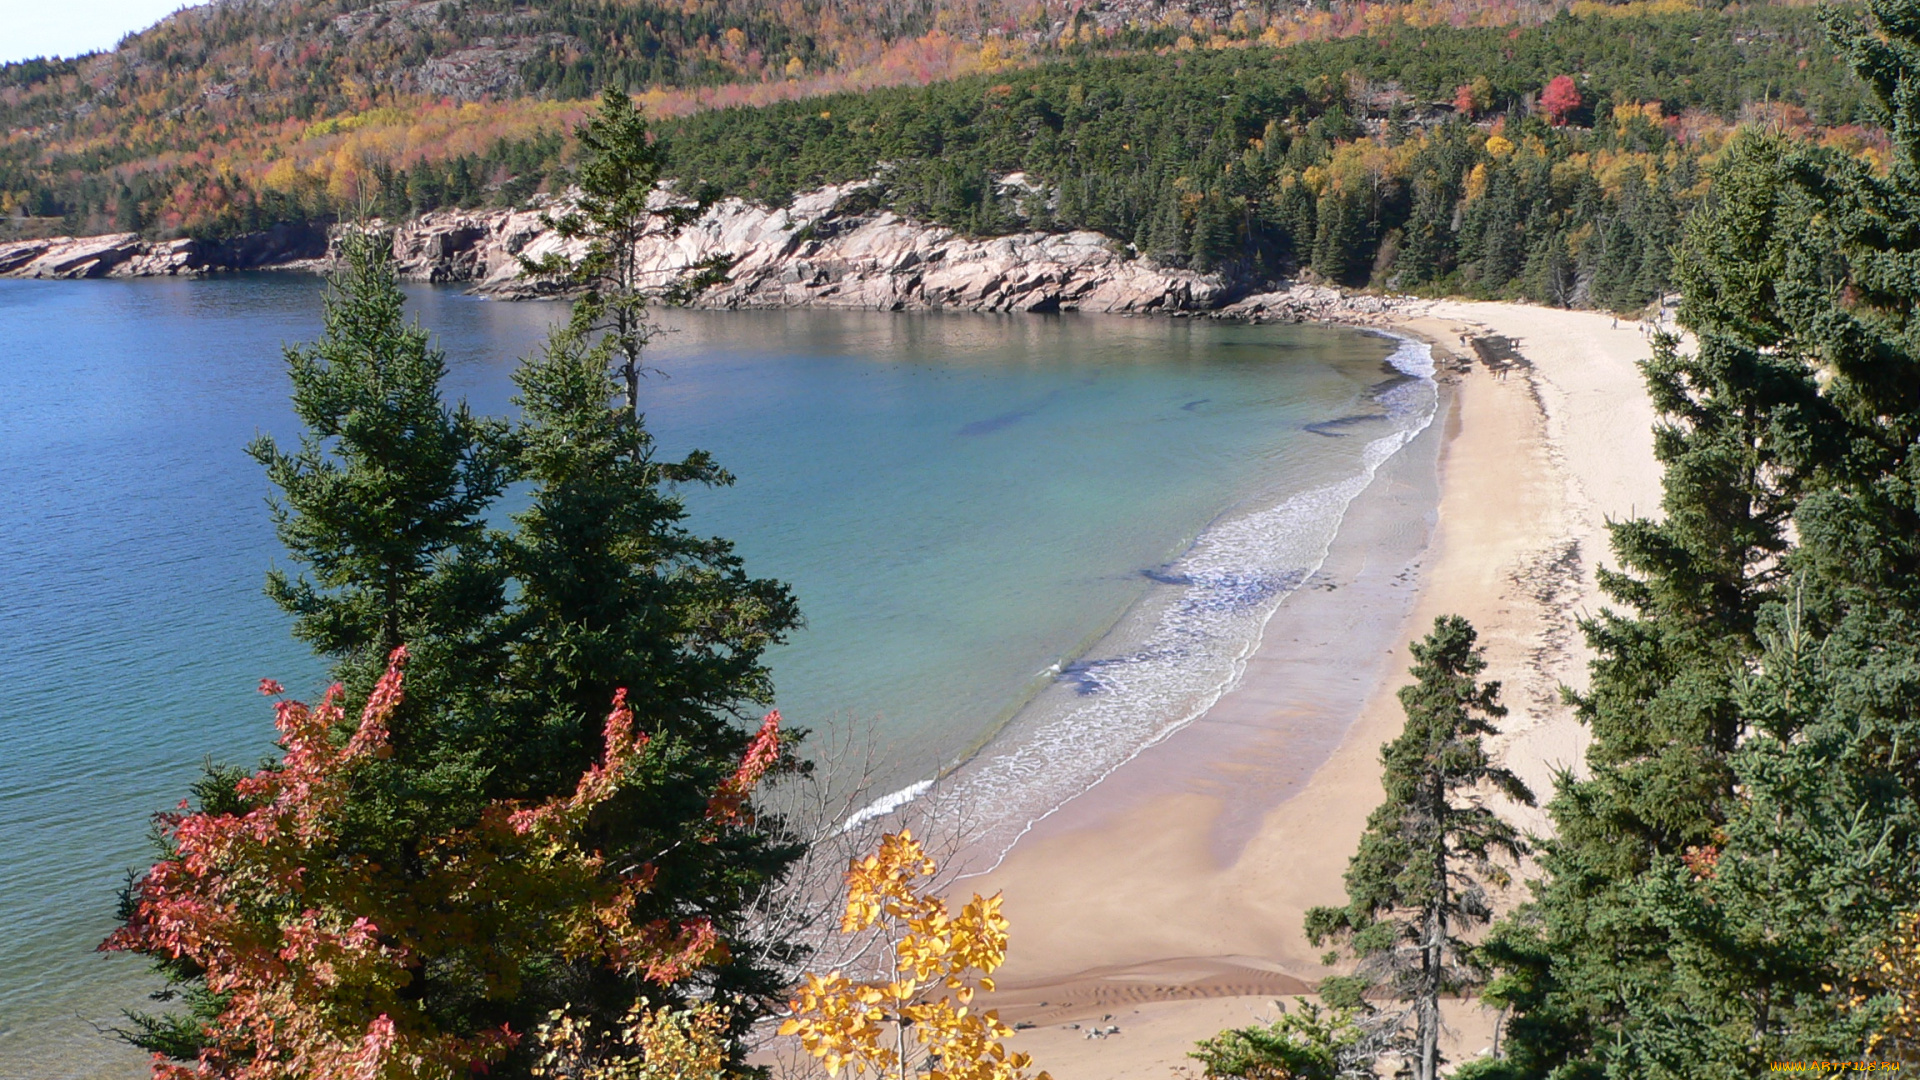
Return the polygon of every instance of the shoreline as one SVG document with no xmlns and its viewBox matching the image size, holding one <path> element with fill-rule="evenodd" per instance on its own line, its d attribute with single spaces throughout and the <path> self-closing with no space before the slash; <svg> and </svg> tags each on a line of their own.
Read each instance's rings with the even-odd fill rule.
<svg viewBox="0 0 1920 1080">
<path fill-rule="evenodd" d="M 1393 345 L 1367 398 L 1387 432 L 1364 434 L 1350 473 L 1280 497 L 1273 505 L 1238 506 L 1207 525 L 1184 552 L 1160 569 L 1169 576 L 1132 604 L 1073 657 L 1054 666 L 1051 677 L 964 757 L 932 779 L 881 797 L 848 821 L 865 821 L 895 808 L 956 847 L 951 868 L 965 879 L 989 873 L 1027 836 L 1051 829 L 1051 819 L 1078 820 L 1082 804 L 1115 790 L 1107 781 L 1153 747 L 1180 740 L 1188 728 L 1207 719 L 1262 660 L 1261 640 L 1278 626 L 1340 612 L 1354 563 L 1387 544 L 1414 558 L 1424 542 L 1424 524 L 1403 537 L 1405 523 L 1427 521 L 1437 494 L 1429 477 L 1422 494 L 1380 509 L 1378 491 L 1403 488 L 1403 472 L 1432 469 L 1433 431 L 1448 412 L 1447 392 L 1433 367 L 1452 358 L 1424 338 L 1372 327 L 1341 327 L 1385 339 Z M 1369 578 L 1360 583 L 1382 592 L 1403 583 Z M 1369 628 L 1376 638 L 1390 627 L 1377 621 Z"/>
<path fill-rule="evenodd" d="M 1587 653 L 1574 625 L 1575 614 L 1599 607 L 1594 564 L 1609 561 L 1604 521 L 1658 508 L 1660 473 L 1650 451 L 1653 414 L 1634 363 L 1649 352 L 1638 325 L 1591 313 L 1457 301 L 1397 301 L 1344 323 L 1384 324 L 1433 344 L 1437 361 L 1477 340 L 1471 368 L 1451 373 L 1451 392 L 1429 430 L 1436 495 L 1430 530 L 1412 552 L 1367 542 L 1365 513 L 1393 515 L 1393 490 L 1419 455 L 1397 454 L 1399 477 L 1383 465 L 1373 487 L 1355 499 L 1357 534 L 1342 526 L 1346 588 L 1312 595 L 1347 599 L 1346 624 L 1329 622 L 1335 605 L 1276 612 L 1241 680 L 1199 719 L 1137 756 L 1019 841 L 999 866 L 953 891 L 1003 892 L 1013 940 L 994 1004 L 1009 1021 L 1035 1025 L 1016 1046 L 1063 1080 L 1163 1075 L 1201 1038 L 1275 1014 L 1273 1000 L 1304 993 L 1329 972 L 1300 929 L 1306 907 L 1343 901 L 1341 874 L 1379 794 L 1377 750 L 1403 722 L 1394 691 L 1407 681 L 1407 642 L 1424 635 L 1436 614 L 1462 613 L 1474 623 L 1510 713 L 1488 747 L 1546 800 L 1556 768 L 1581 766 L 1586 735 L 1556 694 L 1559 684 L 1584 685 Z M 1449 1055 L 1458 1062 L 1488 1046 L 1496 1019 L 1468 1000 L 1449 1007 Z M 1363 685 L 1361 694 L 1323 692 L 1311 682 L 1340 674 Z M 1542 810 L 1508 806 L 1515 824 L 1537 832 L 1547 825 Z M 1120 1034 L 1095 1039 L 1082 1028 L 1117 1023 Z"/>
</svg>

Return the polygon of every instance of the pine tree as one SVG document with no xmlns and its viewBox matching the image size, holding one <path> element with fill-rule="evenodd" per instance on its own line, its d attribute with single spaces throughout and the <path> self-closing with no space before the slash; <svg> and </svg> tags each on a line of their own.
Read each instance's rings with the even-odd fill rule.
<svg viewBox="0 0 1920 1080">
<path fill-rule="evenodd" d="M 1331 283 L 1351 285 L 1364 284 L 1365 271 L 1370 255 L 1368 248 L 1368 220 L 1366 200 L 1358 193 L 1331 186 L 1317 200 L 1317 219 L 1312 248 L 1312 268 L 1321 279 Z"/>
<path fill-rule="evenodd" d="M 1226 199 L 1219 192 L 1210 192 L 1199 205 L 1189 245 L 1191 256 L 1190 266 L 1202 272 L 1210 272 L 1217 269 L 1234 254 L 1236 238 Z"/>
<path fill-rule="evenodd" d="M 630 789 L 600 812 L 591 833 L 614 860 L 651 859 L 659 875 L 656 918 L 691 904 L 710 916 L 731 951 L 729 960 L 705 973 L 742 1026 L 774 1004 L 782 986 L 769 960 L 787 963 L 801 955 L 796 949 L 770 958 L 740 944 L 741 913 L 798 853 L 770 819 L 712 842 L 687 843 L 707 830 L 704 797 L 744 753 L 751 733 L 737 722 L 746 709 L 772 697 L 763 653 L 800 622 L 794 600 L 783 584 L 748 577 L 727 541 L 690 534 L 684 505 L 667 485 L 731 483 L 731 478 L 700 451 L 680 461 L 659 461 L 641 418 L 612 404 L 621 389 L 608 370 L 616 345 L 608 339 L 589 345 L 564 327 L 516 373 L 521 475 L 535 487 L 504 552 L 520 591 L 504 635 L 516 645 L 502 676 L 503 731 L 496 760 L 530 794 L 549 789 L 593 760 L 600 703 L 622 688 L 639 722 L 662 750 L 652 783 Z M 611 1023 L 632 1005 L 632 988 L 576 971 L 572 1003 Z"/>
<path fill-rule="evenodd" d="M 645 372 L 640 355 L 654 331 L 647 308 L 656 297 L 674 301 L 721 281 L 725 260 L 711 260 L 664 279 L 648 273 L 638 262 L 636 246 L 646 239 L 678 235 L 714 202 L 711 191 L 684 197 L 662 191 L 661 182 L 668 159 L 668 147 L 651 136 L 646 122 L 625 91 L 610 85 L 603 91 L 599 108 L 575 131 L 583 156 L 573 178 L 578 194 L 573 208 L 550 222 L 560 237 L 584 242 L 585 252 L 573 262 L 556 253 L 523 264 L 530 274 L 551 281 L 576 294 L 570 325 L 580 338 L 604 338 L 611 348 L 630 412 L 639 410 L 639 383 Z"/>
<path fill-rule="evenodd" d="M 1493 934 L 1486 953 L 1506 970 L 1488 994 L 1515 1007 L 1509 1054 L 1528 1076 L 1594 1054 L 1651 1069 L 1635 1040 L 1643 1017 L 1680 1012 L 1683 949 L 1673 908 L 1649 901 L 1654 882 L 1686 873 L 1681 856 L 1719 846 L 1735 803 L 1734 751 L 1750 729 L 1738 701 L 1737 677 L 1758 651 L 1760 614 L 1783 580 L 1787 523 L 1800 496 L 1800 475 L 1786 455 L 1819 442 L 1820 419 L 1831 416 L 1802 360 L 1743 337 L 1709 312 L 1718 304 L 1710 268 L 1731 258 L 1759 256 L 1772 240 L 1774 224 L 1756 228 L 1743 215 L 1779 199 L 1778 147 L 1748 146 L 1731 152 L 1720 213 L 1703 215 L 1690 232 L 1681 271 L 1700 344 L 1691 355 L 1663 337 L 1645 368 L 1650 392 L 1664 419 L 1655 434 L 1655 454 L 1665 467 L 1663 517 L 1613 523 L 1613 546 L 1623 570 L 1599 572 L 1603 590 L 1628 611 L 1604 610 L 1583 625 L 1596 652 L 1589 691 L 1574 697 L 1578 717 L 1593 731 L 1587 780 L 1564 782 L 1549 808 L 1556 828 L 1540 855 L 1548 874 L 1535 903 Z"/>
<path fill-rule="evenodd" d="M 604 710 L 617 697 L 648 743 L 648 753 L 578 828 L 604 873 L 618 877 L 644 866 L 648 887 L 631 891 L 618 917 L 641 927 L 698 921 L 718 946 L 693 985 L 638 979 L 613 956 L 564 948 L 522 950 L 505 976 L 461 951 L 436 951 L 431 939 L 407 952 L 403 992 L 424 1023 L 441 1032 L 530 1031 L 553 1009 L 610 1031 L 643 999 L 674 1004 L 699 995 L 726 1003 L 736 1036 L 778 1002 L 781 966 L 804 955 L 792 942 L 761 950 L 742 944 L 744 911 L 798 854 L 775 819 L 758 817 L 744 798 L 716 803 L 746 759 L 761 770 L 795 764 L 772 720 L 756 731 L 742 724 L 747 708 L 772 694 L 762 654 L 799 620 L 785 586 L 748 577 L 727 542 L 691 535 L 670 484 L 731 482 L 703 453 L 661 462 L 634 407 L 642 299 L 617 291 L 618 276 L 589 280 L 591 303 L 516 374 L 523 419 L 511 429 L 442 402 L 443 363 L 420 328 L 404 324 L 387 245 L 374 236 L 347 240 L 347 265 L 328 301 L 326 334 L 311 348 L 289 352 L 297 411 L 308 429 L 297 451 L 261 439 L 252 448 L 284 495 L 275 512 L 283 539 L 309 576 L 272 575 L 268 590 L 296 615 L 296 632 L 337 663 L 349 710 L 367 698 L 384 649 L 404 643 L 415 657 L 382 753 L 359 764 L 334 814 L 349 857 L 383 869 L 393 889 L 431 891 L 446 885 L 437 838 L 472 831 L 491 804 L 564 800 L 600 762 Z M 174 1058 L 192 1058 L 221 1002 L 203 991 L 203 971 L 174 964 L 164 970 L 188 992 L 193 1016 L 136 1022 L 136 1040 Z M 485 517 L 510 481 L 528 484 L 528 506 L 509 531 L 488 530 Z M 204 811 L 233 813 L 233 774 L 216 771 L 196 791 Z M 513 1050 L 494 1069 L 512 1076 L 532 1066 L 531 1046 Z M 603 141 L 600 153 L 630 163 L 639 151 Z"/>
<path fill-rule="evenodd" d="M 1683 289 L 1682 320 L 1699 339 L 1690 355 L 1664 340 L 1645 370 L 1663 421 L 1655 446 L 1665 467 L 1665 520 L 1618 523 L 1613 540 L 1626 572 L 1603 575 L 1604 587 L 1633 613 L 1606 613 L 1587 627 L 1598 656 L 1579 712 L 1593 729 L 1589 780 L 1564 782 L 1551 807 L 1558 834 L 1545 850 L 1539 898 L 1492 934 L 1484 953 L 1503 970 L 1488 995 L 1513 1007 L 1508 1059 L 1474 1076 L 1748 1076 L 1775 1060 L 1864 1058 L 1897 1000 L 1872 960 L 1899 925 L 1895 912 L 1920 902 L 1920 589 L 1915 440 L 1920 437 L 1920 370 L 1910 332 L 1920 240 L 1910 208 L 1919 202 L 1920 4 L 1878 0 L 1865 28 L 1834 15 L 1836 33 L 1885 107 L 1898 154 L 1884 177 L 1843 156 L 1769 135 L 1735 139 L 1714 179 L 1715 202 L 1690 224 L 1674 270 Z"/>
<path fill-rule="evenodd" d="M 268 574 L 267 593 L 295 618 L 294 633 L 331 661 L 352 710 L 368 698 L 394 650 L 405 644 L 413 651 L 413 693 L 394 711 L 386 750 L 360 772 L 354 796 L 341 810 L 356 855 L 391 867 L 418 868 L 422 835 L 469 825 L 484 803 L 490 768 L 476 741 L 486 691 L 505 663 L 506 648 L 491 628 L 504 609 L 507 578 L 483 515 L 514 475 L 507 427 L 445 404 L 439 391 L 445 363 L 420 327 L 406 323 L 386 236 L 351 232 L 342 242 L 343 266 L 325 299 L 325 330 L 317 343 L 286 352 L 296 413 L 307 428 L 297 449 L 286 450 L 264 435 L 248 448 L 282 493 L 272 506 L 280 538 L 304 571 L 295 577 L 277 569 Z M 205 1025 L 220 1003 L 204 990 L 199 968 L 164 959 L 159 968 L 192 1006 L 186 1017 L 134 1017 L 133 1042 L 170 1057 L 189 1060 L 200 1052 Z M 424 1009 L 457 1027 L 470 988 L 430 976 L 424 965 L 415 965 L 409 993 Z M 203 811 L 239 814 L 249 808 L 234 792 L 242 772 L 214 767 L 193 789 Z"/>
<path fill-rule="evenodd" d="M 448 407 L 439 394 L 446 363 L 421 327 L 406 322 L 386 236 L 351 232 L 341 245 L 344 264 L 324 303 L 324 334 L 311 346 L 286 352 L 295 410 L 306 430 L 297 449 L 287 450 L 265 435 L 248 447 L 281 494 L 272 506 L 279 537 L 304 571 L 295 577 L 276 569 L 268 575 L 267 593 L 295 619 L 294 634 L 336 662 L 336 675 L 362 692 L 373 684 L 392 650 L 406 643 L 416 650 L 416 670 L 494 664 L 480 627 L 500 608 L 505 584 L 485 527 L 484 513 L 512 478 L 511 451 L 504 424 L 474 417 L 464 404 Z"/>
<path fill-rule="evenodd" d="M 1517 831 L 1485 803 L 1490 790 L 1530 806 L 1534 796 L 1513 773 L 1492 763 L 1481 741 L 1506 710 L 1498 702 L 1499 684 L 1474 681 L 1486 666 L 1473 629 L 1463 617 L 1439 617 L 1427 639 L 1412 644 L 1416 682 L 1398 693 L 1407 717 L 1402 735 L 1382 748 L 1384 800 L 1374 811 L 1346 873 L 1347 906 L 1311 908 L 1305 919 L 1308 936 L 1317 946 L 1330 938 L 1345 938 L 1360 961 L 1360 985 L 1387 987 L 1408 1003 L 1413 1017 L 1413 1059 L 1418 1080 L 1434 1080 L 1439 1074 L 1440 995 L 1472 983 L 1476 975 L 1462 932 L 1487 921 L 1491 913 L 1481 879 L 1506 879 L 1494 860 L 1518 861 L 1527 848 Z M 1357 1000 L 1355 983 L 1334 987 Z"/>
</svg>

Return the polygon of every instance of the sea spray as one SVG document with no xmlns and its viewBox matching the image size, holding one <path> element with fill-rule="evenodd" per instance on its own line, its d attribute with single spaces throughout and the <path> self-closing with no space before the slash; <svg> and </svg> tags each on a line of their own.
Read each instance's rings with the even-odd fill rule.
<svg viewBox="0 0 1920 1080">
<path fill-rule="evenodd" d="M 1197 719 L 1238 684 L 1271 616 L 1322 567 L 1350 503 L 1371 484 L 1381 465 L 1431 425 L 1438 401 L 1431 350 L 1422 342 L 1402 337 L 1387 362 L 1400 376 L 1375 388 L 1376 421 L 1392 430 L 1367 442 L 1352 475 L 1292 495 L 1271 506 L 1223 517 L 1204 530 L 1177 560 L 1146 573 L 1154 585 L 1086 656 L 1058 663 L 1052 680 L 990 743 L 933 782 L 924 780 L 877 800 L 848 823 L 893 813 L 914 802 L 918 815 L 969 822 L 969 840 L 988 857 L 975 872 L 997 864 L 1025 832 L 1142 752 Z"/>
</svg>

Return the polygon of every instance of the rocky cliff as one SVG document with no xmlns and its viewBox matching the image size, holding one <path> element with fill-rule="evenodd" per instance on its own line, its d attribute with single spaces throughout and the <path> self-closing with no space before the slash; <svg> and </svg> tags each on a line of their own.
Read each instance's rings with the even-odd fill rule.
<svg viewBox="0 0 1920 1080">
<path fill-rule="evenodd" d="M 677 238 L 646 242 L 639 252 L 642 269 L 665 284 L 687 268 L 719 255 L 727 259 L 729 281 L 700 297 L 699 304 L 714 307 L 826 306 L 883 310 L 950 309 L 989 311 L 1195 312 L 1216 310 L 1246 291 L 1219 276 L 1156 265 L 1095 232 L 1029 233 L 976 239 L 874 208 L 861 183 L 810 191 L 778 209 L 731 199 L 718 204 Z M 0 243 L 0 276 L 55 278 L 195 275 L 235 269 L 324 266 L 325 237 L 291 230 L 214 245 L 192 240 L 148 242 L 134 234 Z M 568 251 L 569 244 L 546 226 L 539 210 L 484 212 L 436 211 L 394 229 L 395 254 L 403 276 L 419 281 L 471 283 L 476 293 L 503 298 L 531 298 L 548 290 L 522 276 L 518 257 Z"/>
<path fill-rule="evenodd" d="M 326 230 L 315 226 L 283 226 L 217 243 L 188 238 L 165 241 L 146 241 L 134 232 L 87 237 L 56 237 L 0 243 L 0 276 L 28 278 L 76 279 L 111 277 L 196 276 L 213 272 L 284 266 L 304 260 L 319 260 L 328 254 L 329 240 Z"/>
<path fill-rule="evenodd" d="M 1210 310 L 1230 299 L 1234 290 L 1223 279 L 1135 259 L 1106 238 L 1094 233 L 1026 233 L 994 238 L 969 238 L 942 227 L 909 221 L 862 198 L 864 184 L 823 188 L 797 197 L 787 207 L 771 208 L 733 199 L 720 203 L 676 238 L 643 243 L 639 253 L 642 270 L 663 283 L 715 255 L 727 259 L 729 281 L 699 298 L 704 307 L 827 306 L 887 310 L 943 308 L 988 311 L 1091 311 L 1130 312 Z M 419 280 L 473 282 L 477 293 L 512 298 L 541 294 L 541 288 L 522 277 L 517 257 L 567 251 L 567 242 L 545 228 L 537 211 L 428 214 L 397 229 L 394 245 L 404 273 Z"/>
</svg>

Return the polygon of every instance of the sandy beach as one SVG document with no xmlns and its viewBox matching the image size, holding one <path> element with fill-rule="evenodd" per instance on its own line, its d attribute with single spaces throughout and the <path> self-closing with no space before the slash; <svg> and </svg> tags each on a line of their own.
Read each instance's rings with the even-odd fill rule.
<svg viewBox="0 0 1920 1080">
<path fill-rule="evenodd" d="M 1007 1019 L 1032 1024 L 1014 1043 L 1060 1080 L 1169 1076 L 1198 1038 L 1258 1019 L 1329 972 L 1300 929 L 1306 907 L 1343 902 L 1341 874 L 1379 795 L 1377 749 L 1402 726 L 1395 690 L 1407 681 L 1407 642 L 1424 635 L 1437 615 L 1459 613 L 1475 624 L 1510 713 L 1493 747 L 1545 800 L 1556 770 L 1581 766 L 1584 733 L 1557 697 L 1559 684 L 1584 685 L 1587 655 L 1574 620 L 1599 606 L 1595 566 L 1612 563 L 1604 522 L 1657 508 L 1660 492 L 1651 436 L 1653 414 L 1635 365 L 1650 353 L 1641 325 L 1597 314 L 1501 304 L 1407 301 L 1384 322 L 1433 343 L 1445 377 L 1441 413 L 1427 433 L 1396 457 L 1354 505 L 1322 573 L 1276 613 L 1239 684 L 1194 723 L 1144 753 L 1033 829 L 992 873 L 963 882 L 963 891 L 1004 891 L 1013 944 L 993 1003 Z M 1464 1061 L 1490 1046 L 1495 1019 L 1465 1001 L 1450 1012 L 1449 1056 Z M 1509 807 L 1516 821 L 1537 830 L 1546 823 L 1539 811 Z"/>
</svg>

